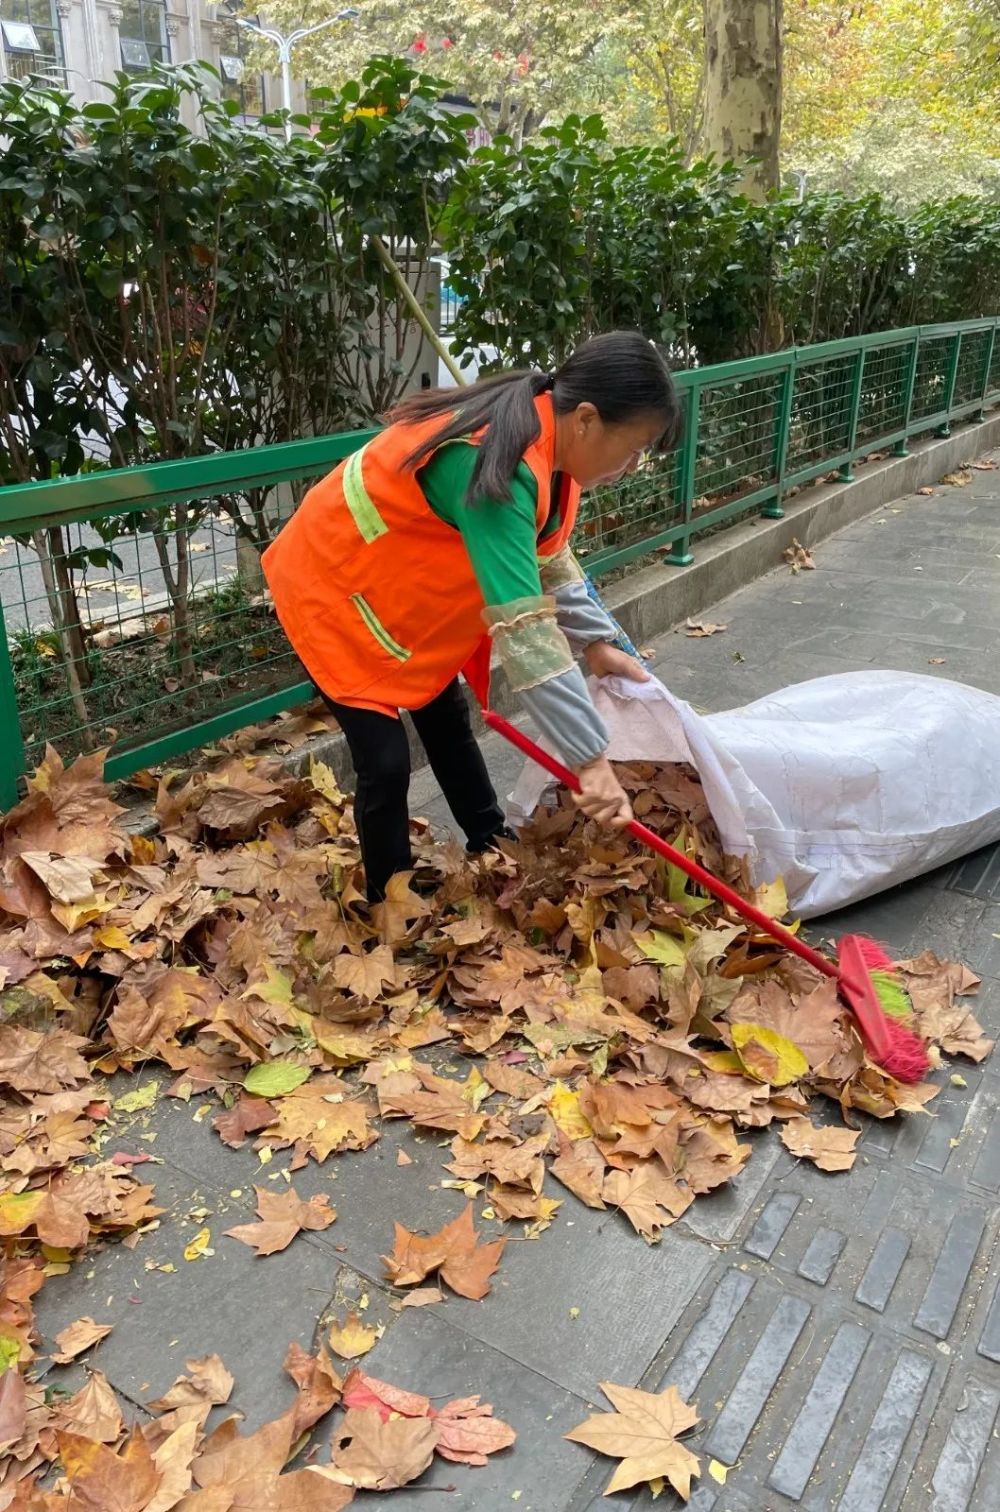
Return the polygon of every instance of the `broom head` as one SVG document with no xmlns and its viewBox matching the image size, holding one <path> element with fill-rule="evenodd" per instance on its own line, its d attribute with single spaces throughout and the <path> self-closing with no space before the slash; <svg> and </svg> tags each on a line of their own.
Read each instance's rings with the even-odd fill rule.
<svg viewBox="0 0 1000 1512">
<path fill-rule="evenodd" d="M 918 1083 L 931 1067 L 924 1043 L 918 1034 L 902 1020 L 910 1005 L 900 984 L 891 979 L 887 983 L 884 977 L 892 971 L 892 961 L 874 942 L 855 935 L 841 937 L 838 943 L 839 988 L 857 1023 L 870 1057 L 899 1082 Z"/>
</svg>

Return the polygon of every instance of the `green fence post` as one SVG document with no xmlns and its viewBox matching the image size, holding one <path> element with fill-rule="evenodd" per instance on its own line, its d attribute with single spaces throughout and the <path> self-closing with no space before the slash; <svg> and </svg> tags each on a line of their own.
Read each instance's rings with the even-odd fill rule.
<svg viewBox="0 0 1000 1512">
<path fill-rule="evenodd" d="M 853 463 L 858 434 L 860 406 L 867 349 L 863 347 L 859 352 L 855 372 L 852 379 L 851 396 L 851 405 L 847 449 L 850 455 L 840 470 L 839 477 L 842 482 L 850 482 L 854 480 Z"/>
<path fill-rule="evenodd" d="M 0 729 L 3 733 L 0 737 L 0 812 L 5 812 L 19 801 L 19 783 L 25 772 L 26 766 L 14 677 L 3 613 L 0 608 Z"/>
<path fill-rule="evenodd" d="M 962 332 L 955 332 L 955 341 L 954 350 L 949 358 L 944 399 L 945 420 L 936 432 L 937 437 L 948 438 L 951 434 L 951 410 L 954 402 L 954 398 L 962 340 Z"/>
<path fill-rule="evenodd" d="M 665 560 L 671 566 L 685 566 L 693 563 L 693 555 L 690 550 L 690 528 L 692 524 L 699 426 L 701 386 L 696 382 L 688 389 L 688 402 L 679 463 L 679 489 L 683 511 L 683 522 L 687 529 L 673 544 Z"/>
<path fill-rule="evenodd" d="M 918 329 L 914 337 L 912 354 L 909 361 L 906 382 L 903 419 L 904 435 L 893 447 L 893 456 L 904 457 L 910 454 L 907 443 L 911 419 L 920 344 L 920 333 Z"/>
<path fill-rule="evenodd" d="M 981 404 L 974 417 L 978 422 L 984 418 L 985 411 L 986 397 L 989 390 L 989 380 L 996 343 L 997 326 L 995 321 L 989 333 L 989 338 L 986 344 L 986 353 L 980 390 Z"/>
<path fill-rule="evenodd" d="M 784 373 L 779 407 L 774 462 L 776 481 L 776 493 L 773 502 L 764 506 L 761 512 L 762 518 L 779 519 L 784 518 L 783 501 L 784 483 L 787 467 L 795 377 L 795 355 L 793 351 Z"/>
</svg>

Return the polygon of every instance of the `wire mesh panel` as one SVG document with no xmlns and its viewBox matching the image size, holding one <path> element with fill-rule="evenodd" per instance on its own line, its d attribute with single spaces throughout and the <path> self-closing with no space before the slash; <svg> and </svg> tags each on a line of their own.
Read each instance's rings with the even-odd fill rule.
<svg viewBox="0 0 1000 1512">
<path fill-rule="evenodd" d="M 796 368 L 788 448 L 787 473 L 789 477 L 827 458 L 840 455 L 849 449 L 853 386 L 859 359 L 855 352 Z"/>
<path fill-rule="evenodd" d="M 778 438 L 781 400 L 785 379 L 783 370 L 779 368 L 713 385 L 708 375 L 702 388 L 699 413 L 698 449 L 695 466 L 696 508 L 704 509 L 759 489 L 777 480 Z"/>
<path fill-rule="evenodd" d="M 949 368 L 957 337 L 953 334 L 931 337 L 922 334 L 918 353 L 911 414 L 911 421 L 916 421 L 941 412 L 946 403 Z"/>
<path fill-rule="evenodd" d="M 862 447 L 873 443 L 902 429 L 905 425 L 908 382 L 915 342 L 887 347 L 869 347 L 866 352 L 859 406 L 856 446 Z"/>
<path fill-rule="evenodd" d="M 966 331 L 961 334 L 953 402 L 955 406 L 966 404 L 979 399 L 982 395 L 984 374 L 990 344 L 991 332 L 987 330 Z"/>
<path fill-rule="evenodd" d="M 987 388 L 989 393 L 994 394 L 1000 392 L 1000 330 L 995 332 L 989 376 Z"/>
<path fill-rule="evenodd" d="M 610 486 L 592 490 L 583 495 L 572 547 L 581 562 L 586 565 L 591 558 L 628 547 L 681 523 L 683 519 L 683 505 L 679 495 L 679 453 L 675 451 L 665 457 L 644 461 L 637 472 Z"/>
<path fill-rule="evenodd" d="M 0 543 L 0 589 L 23 740 L 29 762 L 38 758 L 46 741 L 55 743 L 64 757 L 117 743 L 121 749 L 196 723 L 225 708 L 300 681 L 304 674 L 286 641 L 267 599 L 256 546 L 238 509 L 225 513 L 226 500 L 213 500 L 210 507 L 176 506 L 147 514 L 109 517 L 98 524 L 55 525 Z"/>
</svg>

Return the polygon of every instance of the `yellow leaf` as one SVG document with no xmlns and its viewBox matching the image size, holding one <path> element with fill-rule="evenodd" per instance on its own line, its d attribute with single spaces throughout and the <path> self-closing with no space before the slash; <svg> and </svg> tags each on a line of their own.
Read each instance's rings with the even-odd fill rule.
<svg viewBox="0 0 1000 1512">
<path fill-rule="evenodd" d="M 458 1190 L 471 1199 L 479 1195 L 484 1189 L 483 1184 L 472 1180 L 444 1179 L 438 1184 L 444 1189 L 451 1189 Z"/>
<path fill-rule="evenodd" d="M 130 1092 L 115 1100 L 113 1106 L 115 1111 L 127 1113 L 133 1113 L 151 1108 L 156 1100 L 159 1084 L 155 1080 L 134 1091 Z"/>
<path fill-rule="evenodd" d="M 93 935 L 94 943 L 104 949 L 126 951 L 131 947 L 131 940 L 124 930 L 114 925 L 106 925 L 94 931 Z"/>
<path fill-rule="evenodd" d="M 342 1324 L 337 1322 L 332 1325 L 329 1334 L 329 1340 L 331 1347 L 338 1356 L 345 1359 L 355 1359 L 367 1353 L 373 1346 L 378 1336 L 376 1328 L 362 1323 L 357 1313 L 350 1312 Z"/>
<path fill-rule="evenodd" d="M 728 1473 L 728 1467 L 714 1459 L 710 1459 L 708 1467 L 708 1471 L 711 1477 L 720 1484 L 725 1485 Z"/>
<path fill-rule="evenodd" d="M 744 1068 L 739 1056 L 735 1051 L 710 1051 L 701 1053 L 701 1061 L 707 1069 L 725 1074 L 744 1075 Z"/>
<path fill-rule="evenodd" d="M 593 1131 L 591 1126 L 581 1111 L 579 1093 L 558 1080 L 547 1102 L 550 1114 L 561 1131 L 570 1139 L 574 1141 L 590 1137 Z"/>
<path fill-rule="evenodd" d="M 476 1066 L 472 1066 L 468 1077 L 461 1085 L 461 1097 L 476 1111 L 487 1097 L 491 1095 L 493 1088 L 484 1079 Z"/>
<path fill-rule="evenodd" d="M 131 857 L 135 864 L 153 864 L 156 859 L 156 845 L 153 839 L 140 835 L 132 835 L 130 839 Z"/>
<path fill-rule="evenodd" d="M 54 901 L 50 902 L 50 910 L 70 935 L 105 914 L 114 905 L 105 895 L 101 894 L 80 902 L 64 903 Z"/>
<path fill-rule="evenodd" d="M 646 958 L 654 961 L 667 968 L 683 966 L 687 953 L 686 942 L 663 930 L 653 930 L 645 934 L 633 934 L 632 938 L 642 951 Z"/>
<path fill-rule="evenodd" d="M 780 876 L 754 890 L 750 899 L 758 909 L 773 919 L 781 919 L 788 913 L 788 897 L 783 879 Z"/>
<path fill-rule="evenodd" d="M 199 1230 L 194 1239 L 184 1249 L 183 1254 L 185 1261 L 194 1261 L 210 1252 L 208 1247 L 211 1239 L 210 1229 L 206 1226 Z"/>
<path fill-rule="evenodd" d="M 264 962 L 265 980 L 254 983 L 241 994 L 244 1000 L 253 997 L 265 1002 L 290 1006 L 292 1002 L 292 981 L 286 974 L 277 969 L 271 960 Z"/>
<path fill-rule="evenodd" d="M 336 1061 L 347 1063 L 365 1062 L 371 1058 L 373 1049 L 372 1039 L 360 1031 L 343 1026 L 332 1024 L 324 1020 L 303 1015 L 309 1022 L 309 1029 L 316 1043 Z"/>
<path fill-rule="evenodd" d="M 810 1063 L 802 1050 L 790 1040 L 773 1030 L 753 1023 L 736 1023 L 731 1026 L 731 1035 L 736 1052 L 746 1073 L 755 1079 L 779 1087 L 787 1085 L 800 1079 L 808 1073 Z"/>
<path fill-rule="evenodd" d="M 313 759 L 310 765 L 309 777 L 313 787 L 318 792 L 336 807 L 342 807 L 345 802 L 345 798 L 338 785 L 332 769 L 324 762 Z"/>
</svg>

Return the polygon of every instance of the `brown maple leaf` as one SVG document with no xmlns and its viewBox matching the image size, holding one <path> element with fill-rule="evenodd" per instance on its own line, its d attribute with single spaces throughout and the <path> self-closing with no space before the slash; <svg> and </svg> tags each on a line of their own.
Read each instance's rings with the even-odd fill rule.
<svg viewBox="0 0 1000 1512">
<path fill-rule="evenodd" d="M 700 1119 L 696 1125 L 682 1133 L 678 1150 L 678 1173 L 696 1196 L 707 1193 L 737 1175 L 749 1159 L 752 1152 L 751 1145 L 738 1143 L 732 1122 L 727 1119 Z"/>
<path fill-rule="evenodd" d="M 844 1128 L 814 1126 L 807 1118 L 792 1118 L 782 1126 L 780 1133 L 781 1141 L 794 1155 L 811 1160 L 822 1170 L 834 1171 L 851 1169 L 856 1159 L 855 1147 L 861 1131 Z"/>
<path fill-rule="evenodd" d="M 332 1463 L 350 1486 L 371 1490 L 389 1490 L 406 1485 L 422 1474 L 431 1465 L 438 1436 L 436 1426 L 429 1419 L 401 1417 L 384 1421 L 375 1408 L 355 1408 L 351 1407 L 335 1429 L 332 1441 Z"/>
<path fill-rule="evenodd" d="M 91 1080 L 90 1068 L 79 1052 L 88 1042 L 83 1038 L 60 1029 L 51 1029 L 43 1033 L 9 1024 L 0 1024 L 0 1083 L 22 1094 L 51 1093 Z"/>
<path fill-rule="evenodd" d="M 188 1374 L 179 1376 L 163 1396 L 147 1404 L 152 1411 L 167 1412 L 180 1408 L 219 1405 L 228 1401 L 234 1385 L 233 1377 L 217 1354 L 185 1361 Z"/>
<path fill-rule="evenodd" d="M 606 1487 L 606 1496 L 645 1483 L 666 1479 L 685 1502 L 690 1498 L 691 1478 L 700 1474 L 700 1463 L 697 1457 L 676 1440 L 698 1422 L 698 1412 L 682 1400 L 676 1388 L 672 1386 L 657 1394 L 602 1382 L 601 1388 L 616 1410 L 612 1413 L 595 1414 L 564 1437 L 622 1461 Z"/>
<path fill-rule="evenodd" d="M 419 1078 L 421 1091 L 395 1091 L 384 1081 L 379 1087 L 380 1109 L 385 1116 L 406 1116 L 421 1126 L 442 1129 L 460 1134 L 467 1140 L 474 1140 L 483 1127 L 485 1116 L 474 1111 L 467 1098 L 463 1096 L 463 1083 L 439 1077 L 427 1066 L 414 1061 L 411 1072 Z"/>
<path fill-rule="evenodd" d="M 100 1325 L 88 1315 L 77 1320 L 62 1330 L 54 1337 L 57 1349 L 51 1357 L 55 1364 L 67 1364 L 98 1343 L 112 1332 L 113 1325 Z"/>
<path fill-rule="evenodd" d="M 470 1201 L 459 1217 L 434 1234 L 426 1237 L 414 1234 L 396 1223 L 393 1254 L 382 1258 L 388 1278 L 395 1286 L 417 1285 L 435 1270 L 450 1289 L 467 1298 L 479 1300 L 490 1292 L 489 1279 L 497 1269 L 507 1241 L 503 1238 L 481 1245 L 473 1225 L 473 1209 Z"/>
<path fill-rule="evenodd" d="M 323 1231 L 336 1220 L 336 1211 L 330 1206 L 327 1194 L 317 1194 L 305 1201 L 291 1188 L 282 1192 L 275 1192 L 255 1186 L 259 1222 L 240 1225 L 225 1232 L 226 1236 L 235 1238 L 256 1250 L 258 1256 L 266 1256 L 284 1249 L 301 1230 Z"/>
<path fill-rule="evenodd" d="M 509 1425 L 493 1416 L 492 1405 L 480 1403 L 480 1396 L 476 1396 L 453 1400 L 440 1409 L 433 1418 L 437 1431 L 436 1452 L 446 1459 L 475 1466 L 486 1466 L 488 1455 L 510 1446 L 516 1441 L 517 1434 Z"/>
<path fill-rule="evenodd" d="M 25 1378 L 16 1367 L 10 1367 L 0 1374 L 0 1456 L 5 1456 L 19 1444 L 27 1426 L 28 1399 Z"/>
<path fill-rule="evenodd" d="M 62 1432 L 58 1434 L 59 1458 L 72 1493 L 70 1507 L 86 1512 L 100 1508 L 114 1508 L 116 1512 L 145 1512 L 163 1479 L 147 1443 L 137 1427 L 119 1450 L 74 1433 Z"/>
<path fill-rule="evenodd" d="M 686 626 L 686 635 L 690 638 L 702 638 L 711 636 L 717 633 L 724 632 L 728 627 L 724 624 L 707 622 L 688 618 Z"/>
<path fill-rule="evenodd" d="M 542 1079 L 516 1065 L 506 1064 L 500 1059 L 486 1061 L 482 1068 L 483 1077 L 499 1092 L 525 1101 L 537 1095 L 545 1090 L 546 1084 Z"/>
<path fill-rule="evenodd" d="M 659 1160 L 642 1161 L 630 1171 L 612 1170 L 605 1179 L 601 1192 L 606 1204 L 621 1208 L 638 1233 L 651 1244 L 657 1242 L 664 1227 L 669 1226 L 684 1213 L 694 1199 L 694 1193 L 686 1186 L 682 1187 L 667 1174 Z"/>
<path fill-rule="evenodd" d="M 386 989 L 392 989 L 397 985 L 396 970 L 392 952 L 387 945 L 383 944 L 370 951 L 359 954 L 343 953 L 335 958 L 330 969 L 333 980 L 342 988 L 372 1002 L 376 1001 Z"/>
<path fill-rule="evenodd" d="M 278 1475 L 290 1456 L 295 1441 L 294 1437 L 296 1410 L 294 1406 L 278 1418 L 265 1424 L 255 1432 L 245 1437 L 239 1433 L 237 1419 L 232 1416 L 220 1424 L 205 1442 L 193 1468 L 194 1480 L 199 1487 L 231 1486 L 252 1475 L 263 1481 L 265 1477 Z"/>
<path fill-rule="evenodd" d="M 310 1154 L 322 1164 L 334 1151 L 366 1149 L 380 1136 L 368 1125 L 374 1109 L 365 1099 L 345 1098 L 342 1083 L 336 1078 L 315 1078 L 289 1095 L 279 1099 L 274 1123 L 266 1127 L 256 1143 L 257 1149 L 265 1144 L 273 1148 L 296 1147 L 291 1169 L 301 1168 Z"/>
<path fill-rule="evenodd" d="M 774 1031 L 798 1047 L 806 1057 L 811 1069 L 818 1070 L 847 1048 L 847 1037 L 844 1030 L 845 1014 L 838 997 L 836 981 L 825 981 L 794 1004 L 791 994 L 777 981 L 772 980 L 744 987 L 724 1014 L 730 1023 L 751 1023 Z"/>
<path fill-rule="evenodd" d="M 241 1148 L 248 1136 L 273 1123 L 276 1111 L 273 1104 L 261 1098 L 254 1097 L 244 1092 L 233 1107 L 218 1114 L 212 1121 L 213 1126 L 218 1132 L 223 1142 L 232 1148 Z"/>
<path fill-rule="evenodd" d="M 54 1425 L 58 1430 L 73 1434 L 91 1443 L 116 1443 L 120 1436 L 123 1426 L 122 1414 L 116 1395 L 104 1375 L 98 1371 L 93 1371 L 85 1386 L 55 1409 Z"/>
<path fill-rule="evenodd" d="M 409 884 L 413 873 L 401 872 L 391 877 L 388 882 L 384 901 L 375 907 L 374 916 L 385 939 L 390 944 L 402 943 L 410 933 L 414 922 L 424 921 L 434 913 L 434 904 L 413 891 Z"/>
<path fill-rule="evenodd" d="M 528 1187 L 535 1194 L 541 1193 L 545 1169 L 542 1156 L 550 1144 L 549 1135 L 544 1132 L 520 1141 L 512 1137 L 490 1138 L 481 1143 L 465 1140 L 459 1135 L 452 1142 L 451 1149 L 454 1159 L 445 1167 L 461 1180 L 473 1180 L 487 1174 L 504 1185 Z"/>
<path fill-rule="evenodd" d="M 90 1141 L 96 1130 L 95 1122 L 80 1117 L 71 1109 L 36 1118 L 41 1112 L 38 1100 L 34 1099 L 30 1107 L 0 1116 L 0 1150 L 4 1149 L 5 1135 L 9 1130 L 14 1147 L 7 1154 L 0 1154 L 0 1166 L 6 1171 L 27 1176 L 58 1169 L 90 1153 Z"/>
<path fill-rule="evenodd" d="M 289 1346 L 284 1362 L 284 1368 L 297 1386 L 299 1395 L 296 1403 L 293 1430 L 293 1442 L 311 1428 L 332 1409 L 341 1398 L 343 1383 L 322 1345 L 315 1356 L 311 1356 L 296 1341 Z"/>
<path fill-rule="evenodd" d="M 560 1134 L 560 1154 L 551 1164 L 551 1174 L 590 1208 L 605 1209 L 602 1190 L 606 1168 L 606 1160 L 594 1142 L 586 1139 L 572 1142 L 564 1135 Z"/>
</svg>

